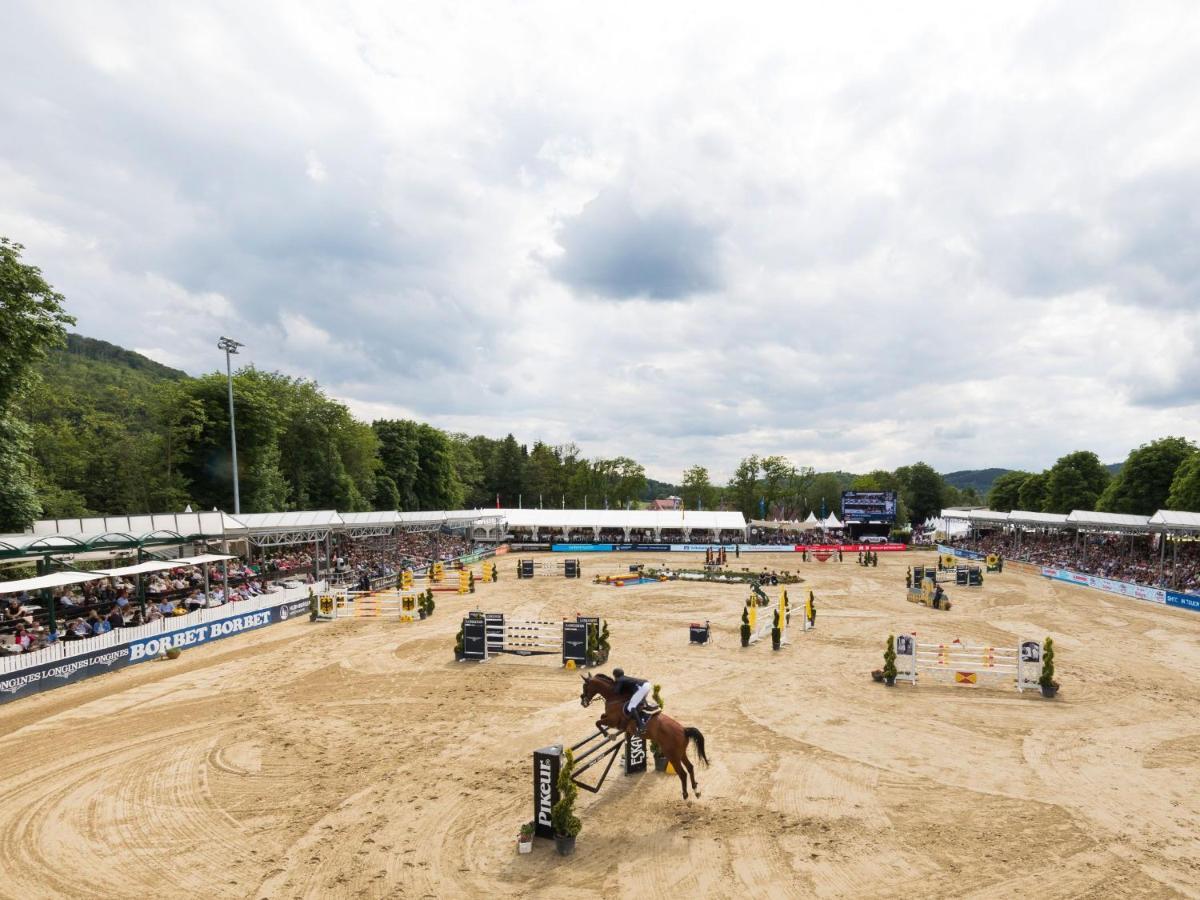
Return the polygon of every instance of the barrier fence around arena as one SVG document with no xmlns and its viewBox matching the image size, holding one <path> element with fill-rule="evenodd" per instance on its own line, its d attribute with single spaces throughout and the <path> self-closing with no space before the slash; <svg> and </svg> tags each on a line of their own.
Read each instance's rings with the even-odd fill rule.
<svg viewBox="0 0 1200 900">
<path fill-rule="evenodd" d="M 1042 673 L 1042 643 L 1034 640 L 1020 640 L 1015 648 L 965 644 L 957 639 L 944 643 L 920 642 L 914 633 L 898 635 L 895 641 L 897 680 L 917 684 L 920 678 L 945 679 L 955 684 L 974 685 L 989 682 L 1000 685 L 1014 684 L 1018 691 L 1039 690 L 1039 679 Z"/>
<path fill-rule="evenodd" d="M 310 590 L 325 590 L 325 582 L 301 586 L 176 616 L 172 616 L 139 626 L 115 629 L 102 635 L 78 641 L 59 641 L 41 650 L 0 658 L 0 703 L 157 657 L 170 649 L 191 647 L 243 632 L 305 616 L 311 611 Z"/>
</svg>

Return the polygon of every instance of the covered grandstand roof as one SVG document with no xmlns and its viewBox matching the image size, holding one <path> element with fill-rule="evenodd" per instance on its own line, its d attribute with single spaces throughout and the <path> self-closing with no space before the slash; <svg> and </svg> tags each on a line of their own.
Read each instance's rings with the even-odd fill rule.
<svg viewBox="0 0 1200 900">
<path fill-rule="evenodd" d="M 1148 530 L 1150 516 L 1091 511 L 1075 510 L 1067 518 L 1068 524 L 1084 529 L 1089 529 L 1111 531 L 1130 531 L 1142 534 Z"/>
<path fill-rule="evenodd" d="M 639 510 L 501 509 L 495 513 L 508 521 L 509 527 L 530 528 L 636 528 L 643 529 L 666 528 L 745 530 L 746 521 L 741 512 L 672 510 L 668 511 Z"/>
<path fill-rule="evenodd" d="M 968 522 L 978 525 L 1018 525 L 1034 527 L 1061 527 L 1068 524 L 1068 515 L 1061 514 L 1015 510 L 1011 512 L 994 511 L 989 509 L 947 509 L 942 511 L 942 518 Z"/>
<path fill-rule="evenodd" d="M 239 527 L 240 522 L 225 513 L 216 510 L 209 512 L 192 512 L 145 515 L 49 519 L 34 521 L 31 533 L 38 535 L 91 535 L 109 533 L 121 533 L 130 535 L 147 534 L 158 531 L 167 531 L 186 536 L 206 536 L 219 537 L 223 532 Z"/>
<path fill-rule="evenodd" d="M 1160 510 L 1149 519 L 1149 525 L 1155 530 L 1200 533 L 1200 513 L 1196 512 Z"/>
</svg>

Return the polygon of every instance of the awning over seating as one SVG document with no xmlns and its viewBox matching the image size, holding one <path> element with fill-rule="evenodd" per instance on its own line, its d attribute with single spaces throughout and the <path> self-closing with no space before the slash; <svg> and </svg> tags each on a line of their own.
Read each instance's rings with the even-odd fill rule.
<svg viewBox="0 0 1200 900">
<path fill-rule="evenodd" d="M 31 578 L 0 582 L 0 594 L 19 593 L 25 591 L 30 592 L 101 580 L 108 575 L 77 572 L 58 572 Z"/>
</svg>

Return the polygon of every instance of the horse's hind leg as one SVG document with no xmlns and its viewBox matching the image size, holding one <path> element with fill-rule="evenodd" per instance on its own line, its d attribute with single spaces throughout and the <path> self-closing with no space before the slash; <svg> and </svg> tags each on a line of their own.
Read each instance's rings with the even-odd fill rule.
<svg viewBox="0 0 1200 900">
<path fill-rule="evenodd" d="M 692 788 L 697 798 L 702 797 L 695 777 L 693 764 L 685 753 L 682 757 L 683 764 L 686 768 L 688 775 L 690 776 Z"/>
<path fill-rule="evenodd" d="M 670 759 L 671 765 L 675 770 L 681 782 L 682 792 L 682 796 L 685 801 L 689 800 L 687 774 L 680 758 Z"/>
</svg>

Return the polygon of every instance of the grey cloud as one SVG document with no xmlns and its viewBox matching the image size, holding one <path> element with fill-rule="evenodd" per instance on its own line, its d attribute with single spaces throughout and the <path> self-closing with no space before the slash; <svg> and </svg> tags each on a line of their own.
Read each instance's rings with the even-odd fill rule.
<svg viewBox="0 0 1200 900">
<path fill-rule="evenodd" d="M 701 221 L 681 207 L 663 207 L 639 212 L 624 189 L 608 188 L 586 205 L 578 215 L 564 222 L 556 238 L 564 253 L 551 263 L 550 269 L 559 281 L 575 289 L 613 299 L 677 300 L 716 289 L 721 285 L 718 260 L 717 229 Z"/>
</svg>

